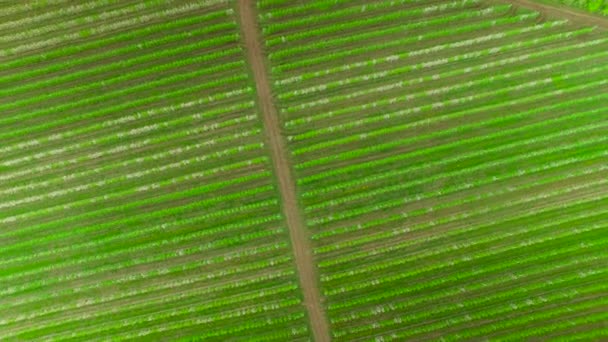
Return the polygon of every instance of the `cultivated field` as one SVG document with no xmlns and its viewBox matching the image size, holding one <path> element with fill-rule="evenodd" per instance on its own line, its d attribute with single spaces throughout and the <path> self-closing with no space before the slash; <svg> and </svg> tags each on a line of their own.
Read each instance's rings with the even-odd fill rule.
<svg viewBox="0 0 608 342">
<path fill-rule="evenodd" d="M 264 341 L 520 340 L 600 340 L 608 337 L 608 33 L 600 18 L 590 23 L 552 11 L 539 12 L 499 0 L 212 0 L 86 1 L 50 0 L 0 3 L 0 341 L 172 340 L 176 339 Z"/>
<path fill-rule="evenodd" d="M 608 108 L 606 104 L 608 85 L 608 35 L 603 31 L 550 18 L 503 3 L 471 0 L 337 1 L 295 2 L 266 0 L 259 3 L 276 96 L 294 162 L 300 199 L 312 237 L 333 337 L 337 340 L 454 340 L 486 337 L 514 341 L 535 337 L 572 337 L 581 334 L 606 334 L 608 277 L 608 211 Z"/>
<path fill-rule="evenodd" d="M 248 341 L 292 340 L 309 335 L 287 232 L 256 105 L 254 87 L 245 60 L 234 5 L 231 1 L 156 1 L 142 2 L 91 1 L 74 6 L 65 1 L 49 1 L 45 7 L 9 6 L 2 7 L 0 77 L 0 294 L 0 340 L 84 340 L 140 337 L 146 340 L 194 335 L 222 340 L 229 337 L 249 336 Z"/>
</svg>

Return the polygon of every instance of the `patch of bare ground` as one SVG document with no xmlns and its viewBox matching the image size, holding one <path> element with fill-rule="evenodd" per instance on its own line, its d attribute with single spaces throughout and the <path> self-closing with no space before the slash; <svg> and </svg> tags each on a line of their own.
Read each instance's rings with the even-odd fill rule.
<svg viewBox="0 0 608 342">
<path fill-rule="evenodd" d="M 296 187 L 288 157 L 288 153 L 279 118 L 278 112 L 274 104 L 268 72 L 265 63 L 265 58 L 259 35 L 258 14 L 254 2 L 249 0 L 239 0 L 237 4 L 238 14 L 247 57 L 256 84 L 257 94 L 266 136 L 279 189 L 282 199 L 282 207 L 290 234 L 291 242 L 305 304 L 314 338 L 319 342 L 330 341 L 329 324 L 322 303 L 321 293 L 318 284 L 317 271 L 313 256 L 310 238 L 297 202 Z"/>
<path fill-rule="evenodd" d="M 544 4 L 529 0 L 507 0 L 506 2 L 516 6 L 527 8 L 540 12 L 543 17 L 558 18 L 565 18 L 576 24 L 587 26 L 596 26 L 604 30 L 608 30 L 608 19 L 594 14 L 571 8 L 564 6 Z"/>
</svg>

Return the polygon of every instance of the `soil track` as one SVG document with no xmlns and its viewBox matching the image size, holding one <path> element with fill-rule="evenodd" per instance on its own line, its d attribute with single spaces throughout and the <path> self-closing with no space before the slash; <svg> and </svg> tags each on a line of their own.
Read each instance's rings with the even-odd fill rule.
<svg viewBox="0 0 608 342">
<path fill-rule="evenodd" d="M 314 260 L 309 235 L 297 203 L 296 186 L 289 161 L 286 142 L 282 135 L 282 127 L 277 110 L 274 104 L 263 52 L 257 18 L 258 14 L 253 0 L 238 0 L 237 8 L 248 61 L 254 77 L 267 141 L 270 149 L 273 165 L 282 198 L 282 207 L 290 234 L 291 242 L 305 304 L 310 321 L 310 325 L 315 341 L 322 342 L 330 341 L 329 324 L 322 304 L 320 290 L 317 283 L 318 279 L 316 266 Z"/>
<path fill-rule="evenodd" d="M 504 0 L 516 6 L 524 7 L 538 11 L 550 17 L 567 19 L 578 24 L 588 26 L 596 26 L 603 29 L 608 29 L 608 18 L 604 18 L 591 13 L 587 13 L 580 10 L 572 9 L 562 6 L 545 4 L 529 0 Z"/>
</svg>

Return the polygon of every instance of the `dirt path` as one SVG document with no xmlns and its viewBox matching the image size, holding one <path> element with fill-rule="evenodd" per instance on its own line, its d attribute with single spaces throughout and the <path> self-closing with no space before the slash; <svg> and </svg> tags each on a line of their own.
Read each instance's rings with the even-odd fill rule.
<svg viewBox="0 0 608 342">
<path fill-rule="evenodd" d="M 321 300 L 321 294 L 317 284 L 318 276 L 308 232 L 297 203 L 296 187 L 292 170 L 289 164 L 286 142 L 281 133 L 281 124 L 278 113 L 273 101 L 270 84 L 260 37 L 261 30 L 258 26 L 255 2 L 251 0 L 239 0 L 237 7 L 248 60 L 251 67 L 256 84 L 259 104 L 262 112 L 264 127 L 271 152 L 272 159 L 282 198 L 282 206 L 290 234 L 291 242 L 304 299 L 315 341 L 320 342 L 330 341 L 329 326 Z"/>
<path fill-rule="evenodd" d="M 581 25 L 590 26 L 596 26 L 603 29 L 608 29 L 608 18 L 604 18 L 594 14 L 584 12 L 581 10 L 571 9 L 565 6 L 562 6 L 545 4 L 529 0 L 504 0 L 507 2 L 517 6 L 529 8 L 543 13 L 551 17 L 560 18 L 564 18 Z"/>
</svg>

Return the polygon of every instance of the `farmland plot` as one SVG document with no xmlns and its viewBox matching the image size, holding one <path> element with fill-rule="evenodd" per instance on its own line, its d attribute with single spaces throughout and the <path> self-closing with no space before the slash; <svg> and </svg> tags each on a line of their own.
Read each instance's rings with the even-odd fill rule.
<svg viewBox="0 0 608 342">
<path fill-rule="evenodd" d="M 75 2 L 57 0 L 43 2 L 5 2 L 0 9 L 0 253 L 0 340 L 48 340 L 139 339 L 149 340 L 195 336 L 199 338 L 222 340 L 246 336 L 249 341 L 291 340 L 308 339 L 309 333 L 291 250 L 258 113 L 253 83 L 246 64 L 233 1 L 216 0 L 194 1 L 112 1 L 98 0 Z"/>
<path fill-rule="evenodd" d="M 144 340 L 345 341 L 590 339 L 607 339 L 608 248 L 608 35 L 601 17 L 595 18 L 596 27 L 548 11 L 541 13 L 497 0 L 257 0 L 208 0 L 86 1 L 49 0 L 0 3 L 0 340 Z"/>
<path fill-rule="evenodd" d="M 295 2 L 278 0 L 260 0 L 258 5 L 277 103 L 294 163 L 300 201 L 312 238 L 332 334 L 335 341 L 465 339 L 519 340 L 536 337 L 605 336 L 608 282 L 607 236 L 608 232 L 608 110 L 606 102 L 608 87 L 608 36 L 605 31 L 501 3 L 474 0 L 320 1 Z"/>
</svg>

